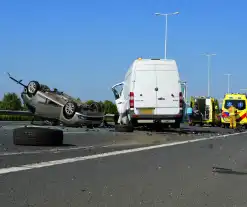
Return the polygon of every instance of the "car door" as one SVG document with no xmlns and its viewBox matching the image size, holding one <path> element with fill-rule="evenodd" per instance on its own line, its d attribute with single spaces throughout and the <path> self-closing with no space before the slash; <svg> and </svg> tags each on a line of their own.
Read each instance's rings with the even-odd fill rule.
<svg viewBox="0 0 247 207">
<path fill-rule="evenodd" d="M 127 107 L 125 103 L 126 103 L 126 101 L 122 92 L 123 92 L 124 82 L 120 82 L 122 83 L 114 84 L 116 85 L 112 86 L 112 90 L 115 100 L 116 105 L 117 107 L 118 113 L 122 113 L 126 110 L 126 106 Z"/>
</svg>

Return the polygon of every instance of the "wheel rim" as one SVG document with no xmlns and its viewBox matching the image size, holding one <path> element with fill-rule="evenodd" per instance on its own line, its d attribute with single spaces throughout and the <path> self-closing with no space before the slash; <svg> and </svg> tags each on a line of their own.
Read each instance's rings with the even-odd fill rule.
<svg viewBox="0 0 247 207">
<path fill-rule="evenodd" d="M 72 115 L 74 113 L 75 109 L 75 107 L 73 103 L 67 103 L 65 107 L 65 111 L 67 115 Z"/>
<path fill-rule="evenodd" d="M 33 93 L 35 93 L 37 88 L 36 83 L 34 82 L 30 82 L 28 86 L 28 92 Z"/>
<path fill-rule="evenodd" d="M 91 110 L 95 112 L 96 111 L 98 111 L 98 107 L 96 103 L 92 103 L 90 106 Z"/>
</svg>

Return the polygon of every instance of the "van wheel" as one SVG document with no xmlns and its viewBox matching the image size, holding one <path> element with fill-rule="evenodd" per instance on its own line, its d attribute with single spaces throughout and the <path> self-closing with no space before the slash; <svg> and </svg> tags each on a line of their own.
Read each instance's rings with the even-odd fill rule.
<svg viewBox="0 0 247 207">
<path fill-rule="evenodd" d="M 170 126 L 173 128 L 180 128 L 180 122 L 176 122 Z"/>
<path fill-rule="evenodd" d="M 114 124 L 117 125 L 118 124 L 119 114 L 115 114 L 114 117 Z"/>
<path fill-rule="evenodd" d="M 121 125 L 117 124 L 119 125 L 115 125 L 115 131 L 118 132 L 133 132 L 134 130 L 134 129 L 133 125 L 129 124 L 130 125 Z"/>
</svg>

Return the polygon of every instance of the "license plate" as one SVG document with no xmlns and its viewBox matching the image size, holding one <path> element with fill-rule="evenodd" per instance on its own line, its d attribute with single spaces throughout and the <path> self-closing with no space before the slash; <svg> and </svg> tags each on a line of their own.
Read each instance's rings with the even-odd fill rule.
<svg viewBox="0 0 247 207">
<path fill-rule="evenodd" d="M 175 123 L 175 120 L 161 120 L 162 123 Z"/>
<path fill-rule="evenodd" d="M 152 109 L 139 109 L 139 113 L 142 114 L 148 115 L 153 114 L 154 110 L 155 109 L 150 108 Z"/>
</svg>

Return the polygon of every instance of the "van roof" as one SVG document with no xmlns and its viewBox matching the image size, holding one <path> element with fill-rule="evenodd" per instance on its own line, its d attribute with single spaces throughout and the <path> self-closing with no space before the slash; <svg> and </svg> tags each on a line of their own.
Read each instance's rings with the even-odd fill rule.
<svg viewBox="0 0 247 207">
<path fill-rule="evenodd" d="M 176 63 L 176 61 L 172 59 L 161 59 L 157 58 L 147 59 L 138 58 L 138 59 L 134 61 L 136 62 L 144 62 L 142 61 L 149 62 L 147 61 L 152 62 L 160 62 L 165 63 L 163 62 L 168 63 Z"/>
<path fill-rule="evenodd" d="M 162 68 L 162 70 L 170 70 L 177 71 L 178 73 L 178 68 L 175 60 L 171 59 L 144 59 L 140 58 L 136 60 L 131 64 L 125 77 L 128 76 L 131 71 L 135 70 L 135 71 L 140 69 L 143 70 L 150 70 L 150 65 L 153 68 L 154 65 L 163 67 Z"/>
<path fill-rule="evenodd" d="M 191 96 L 192 98 L 196 98 L 199 99 L 197 98 L 206 99 L 216 99 L 214 97 L 208 96 Z"/>
<path fill-rule="evenodd" d="M 246 96 L 247 94 L 241 93 L 230 93 L 228 94 L 229 93 L 225 94 L 225 97 L 230 96 Z"/>
<path fill-rule="evenodd" d="M 133 65 L 137 65 L 135 66 L 140 65 L 164 65 L 177 68 L 177 65 L 175 60 L 171 60 L 159 59 L 143 59 L 139 60 L 135 60 Z"/>
<path fill-rule="evenodd" d="M 237 93 L 228 93 L 230 94 L 225 94 L 224 99 L 239 99 L 239 98 L 243 99 L 247 99 L 247 94 Z"/>
</svg>

